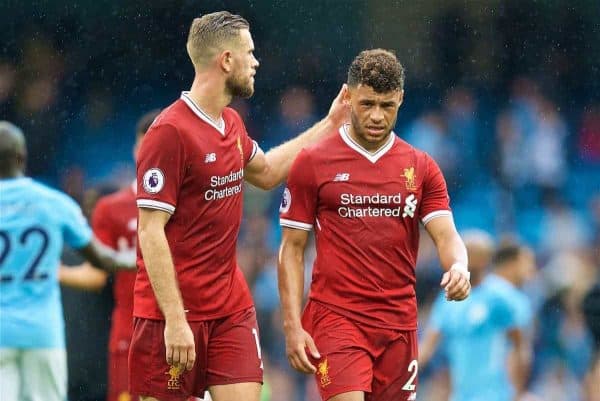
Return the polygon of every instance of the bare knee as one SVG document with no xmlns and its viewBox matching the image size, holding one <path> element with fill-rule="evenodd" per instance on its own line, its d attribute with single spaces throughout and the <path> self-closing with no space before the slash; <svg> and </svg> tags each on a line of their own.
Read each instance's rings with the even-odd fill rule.
<svg viewBox="0 0 600 401">
<path fill-rule="evenodd" d="M 241 400 L 250 401 L 259 401 L 261 393 L 262 387 L 261 383 L 249 382 L 247 383 L 237 383 L 231 384 L 210 386 L 209 392 L 213 401 L 237 401 Z"/>
<path fill-rule="evenodd" d="M 364 401 L 364 392 L 362 391 L 349 391 L 351 392 L 347 392 L 336 395 L 335 396 L 328 399 L 328 401 Z"/>
</svg>

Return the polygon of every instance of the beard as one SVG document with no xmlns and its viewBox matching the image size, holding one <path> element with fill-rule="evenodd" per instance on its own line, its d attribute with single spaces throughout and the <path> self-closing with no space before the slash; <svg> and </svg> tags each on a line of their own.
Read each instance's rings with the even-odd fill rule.
<svg viewBox="0 0 600 401">
<path fill-rule="evenodd" d="M 395 125 L 397 119 L 397 115 L 394 119 L 384 132 L 384 135 L 379 139 L 372 139 L 369 135 L 366 129 L 361 124 L 359 118 L 355 113 L 354 110 L 351 110 L 351 121 L 353 129 L 356 135 L 360 138 L 366 142 L 378 142 L 382 141 L 387 140 L 392 130 Z"/>
<path fill-rule="evenodd" d="M 252 83 L 250 77 L 245 79 L 238 75 L 233 75 L 228 78 L 226 82 L 226 88 L 229 93 L 232 97 L 238 97 L 246 99 L 251 97 L 254 92 L 254 87 Z"/>
</svg>

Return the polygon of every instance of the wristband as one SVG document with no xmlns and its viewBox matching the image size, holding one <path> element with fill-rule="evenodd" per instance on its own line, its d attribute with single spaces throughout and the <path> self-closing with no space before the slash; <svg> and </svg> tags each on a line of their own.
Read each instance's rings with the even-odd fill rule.
<svg viewBox="0 0 600 401">
<path fill-rule="evenodd" d="M 470 273 L 467 267 L 461 263 L 457 262 L 453 264 L 450 269 L 451 270 L 457 271 L 461 273 L 470 281 Z"/>
</svg>

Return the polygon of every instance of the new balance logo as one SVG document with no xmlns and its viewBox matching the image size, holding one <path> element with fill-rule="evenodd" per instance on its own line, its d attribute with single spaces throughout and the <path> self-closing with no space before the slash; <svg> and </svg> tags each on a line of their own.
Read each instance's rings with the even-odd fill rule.
<svg viewBox="0 0 600 401">
<path fill-rule="evenodd" d="M 214 153 L 207 153 L 205 157 L 205 163 L 212 163 L 216 161 L 216 154 Z"/>
<path fill-rule="evenodd" d="M 350 176 L 350 174 L 346 173 L 337 173 L 333 181 L 348 181 Z"/>
</svg>

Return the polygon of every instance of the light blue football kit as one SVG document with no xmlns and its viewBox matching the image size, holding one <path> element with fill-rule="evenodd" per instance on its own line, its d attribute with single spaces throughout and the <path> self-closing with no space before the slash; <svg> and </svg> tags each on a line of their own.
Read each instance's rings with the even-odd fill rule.
<svg viewBox="0 0 600 401">
<path fill-rule="evenodd" d="M 64 322 L 59 284 L 57 275 L 64 242 L 77 250 L 91 242 L 92 232 L 78 205 L 65 194 L 42 185 L 29 178 L 0 179 L 0 384 L 3 401 L 18 397 L 19 391 L 34 391 L 36 386 L 49 387 L 53 385 L 61 387 L 54 396 L 45 392 L 44 399 L 66 399 L 66 364 Z M 46 364 L 49 371 L 45 371 Z"/>
<path fill-rule="evenodd" d="M 445 351 L 449 361 L 452 386 L 452 401 L 513 401 L 514 389 L 509 379 L 507 369 L 507 359 L 511 346 L 506 332 L 512 328 L 527 328 L 532 314 L 529 299 L 511 283 L 492 273 L 478 286 L 473 288 L 468 298 L 461 302 L 448 302 L 442 293 L 434 302 L 430 322 L 431 329 L 441 333 Z"/>
</svg>

